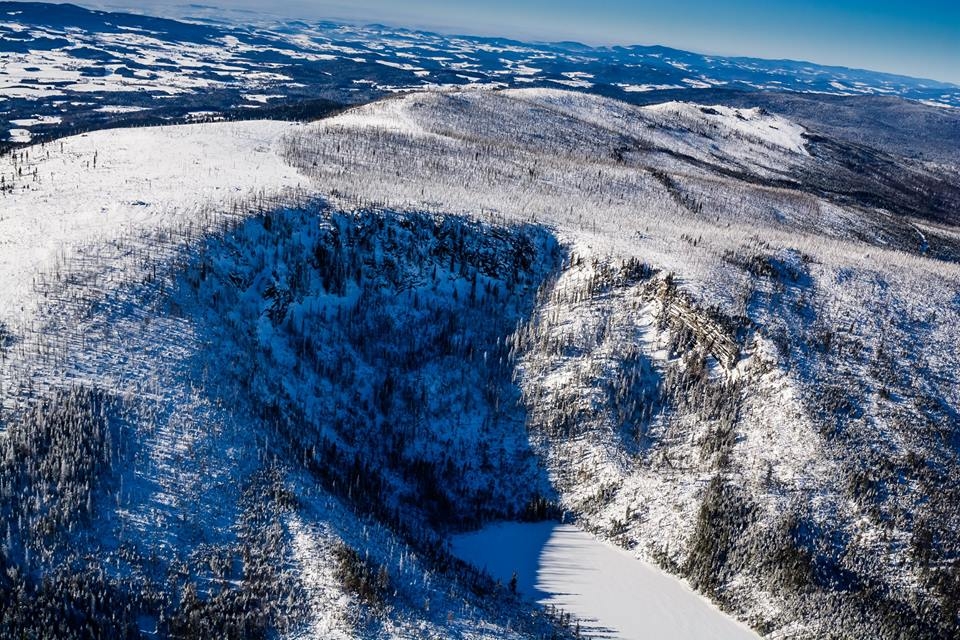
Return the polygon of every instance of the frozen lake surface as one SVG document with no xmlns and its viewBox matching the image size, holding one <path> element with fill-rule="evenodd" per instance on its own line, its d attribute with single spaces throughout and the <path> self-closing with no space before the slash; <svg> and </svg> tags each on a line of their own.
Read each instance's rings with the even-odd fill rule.
<svg viewBox="0 0 960 640">
<path fill-rule="evenodd" d="M 461 558 L 486 570 L 507 585 L 512 574 L 517 573 L 519 590 L 527 597 L 544 604 L 553 604 L 578 617 L 591 637 L 613 638 L 630 640 L 757 640 L 759 636 L 725 614 L 682 582 L 635 558 L 628 552 L 597 540 L 573 526 L 550 523 L 500 523 L 476 532 L 454 537 L 452 551 Z"/>
</svg>

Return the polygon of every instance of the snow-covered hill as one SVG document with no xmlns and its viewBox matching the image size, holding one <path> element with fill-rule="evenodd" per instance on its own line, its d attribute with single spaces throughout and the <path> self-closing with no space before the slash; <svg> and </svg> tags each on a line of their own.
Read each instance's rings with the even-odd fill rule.
<svg viewBox="0 0 960 640">
<path fill-rule="evenodd" d="M 382 212 L 343 215 L 305 198 L 306 178 L 281 158 L 282 138 L 296 127 L 286 123 L 249 122 L 99 132 L 8 155 L 3 215 L 3 319 L 0 352 L 3 513 L 7 528 L 3 556 L 3 632 L 85 638 L 91 623 L 110 635 L 211 633 L 243 636 L 269 629 L 294 637 L 531 637 L 564 632 L 565 624 L 533 610 L 446 554 L 435 527 L 452 525 L 449 508 L 465 523 L 544 512 L 550 487 L 527 448 L 518 393 L 509 381 L 504 338 L 529 313 L 536 284 L 558 259 L 556 244 L 546 230 L 496 229 L 456 218 Z M 483 319 L 496 300 L 498 323 Z M 108 620 L 87 605 L 112 612 Z"/>
<path fill-rule="evenodd" d="M 0 581 L 6 627 L 82 638 L 89 624 L 110 635 L 226 635 L 230 636 L 535 638 L 575 634 L 576 619 L 533 604 L 449 555 L 449 535 L 497 520 L 574 518 L 580 527 L 687 581 L 737 618 L 768 637 L 948 637 L 957 630 L 960 480 L 957 463 L 960 252 L 956 182 L 938 169 L 833 139 L 762 109 L 678 103 L 641 107 L 582 93 L 533 90 L 428 92 L 394 97 L 307 125 L 264 121 L 105 131 L 21 149 L 0 159 L 4 184 L 0 214 L 0 395 L 0 507 L 7 523 Z"/>
<path fill-rule="evenodd" d="M 958 541 L 952 509 L 957 497 L 957 334 L 956 195 L 950 178 L 847 147 L 840 153 L 825 152 L 834 144 L 769 114 L 687 105 L 638 108 L 581 94 L 534 90 L 416 95 L 363 107 L 296 133 L 289 141 L 288 156 L 347 205 L 356 201 L 446 211 L 482 211 L 494 219 L 536 221 L 555 228 L 571 256 L 531 322 L 513 336 L 535 450 L 545 457 L 564 506 L 580 516 L 582 524 L 679 573 L 765 632 L 815 638 L 835 626 L 854 636 L 937 636 L 956 625 L 955 583 Z M 849 158 L 863 164 L 858 178 Z"/>
<path fill-rule="evenodd" d="M 947 83 L 809 63 L 709 56 L 658 46 L 591 47 L 576 43 L 534 43 L 492 38 L 447 35 L 382 26 L 290 21 L 282 24 L 250 12 L 231 12 L 198 5 L 179 6 L 187 21 L 89 10 L 67 4 L 0 1 L 0 145 L 124 123 L 138 125 L 216 118 L 276 117 L 317 117 L 343 105 L 356 104 L 399 92 L 448 87 L 569 88 L 636 102 L 662 102 L 672 99 L 725 104 L 759 95 L 749 106 L 778 102 L 782 112 L 798 104 L 790 96 L 801 96 L 834 120 L 852 106 L 860 129 L 883 130 L 891 128 L 872 116 L 877 101 L 898 113 L 895 129 L 919 132 L 930 140 L 900 134 L 909 151 L 957 160 L 959 87 Z M 904 126 L 912 117 L 922 118 L 925 128 Z"/>
<path fill-rule="evenodd" d="M 32 321 L 39 301 L 30 291 L 36 274 L 56 272 L 59 265 L 76 265 L 88 248 L 103 253 L 113 243 L 143 235 L 143 245 L 150 245 L 152 237 L 188 225 L 207 225 L 193 231 L 198 234 L 218 228 L 215 220 L 204 220 L 204 214 L 215 208 L 218 215 L 234 203 L 247 203 L 261 194 L 277 194 L 298 189 L 307 180 L 279 157 L 276 151 L 282 136 L 297 127 L 291 123 L 259 121 L 246 123 L 228 123 L 98 131 L 9 154 L 0 161 L 0 176 L 5 187 L 0 220 L 0 320 L 14 330 Z M 118 282 L 131 274 L 117 274 Z"/>
</svg>

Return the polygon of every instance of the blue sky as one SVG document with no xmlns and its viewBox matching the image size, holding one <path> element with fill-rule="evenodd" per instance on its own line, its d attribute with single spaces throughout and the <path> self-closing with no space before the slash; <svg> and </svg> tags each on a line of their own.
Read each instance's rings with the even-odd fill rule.
<svg viewBox="0 0 960 640">
<path fill-rule="evenodd" d="M 439 0 L 407 0 L 400 3 L 387 0 L 194 0 L 196 2 L 299 18 L 328 18 L 372 22 L 481 35 L 494 35 L 545 40 L 577 40 L 592 44 L 661 44 L 703 53 L 809 60 L 816 63 L 865 68 L 960 83 L 960 0 L 915 0 L 911 2 L 852 0 L 785 2 L 754 0 L 659 0 L 655 1 L 489 0 L 478 2 L 446 2 Z M 83 4 L 125 4 L 142 12 L 189 13 L 177 0 L 92 0 Z"/>
</svg>

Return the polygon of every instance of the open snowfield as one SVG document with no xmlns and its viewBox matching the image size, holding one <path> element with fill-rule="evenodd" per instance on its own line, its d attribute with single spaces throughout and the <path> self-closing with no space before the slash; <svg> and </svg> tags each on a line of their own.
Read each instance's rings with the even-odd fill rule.
<svg viewBox="0 0 960 640">
<path fill-rule="evenodd" d="M 505 585 L 516 571 L 517 587 L 524 596 L 546 605 L 552 605 L 572 614 L 582 622 L 581 630 L 589 637 L 612 638 L 623 640 L 749 640 L 760 637 L 727 616 L 684 583 L 633 557 L 629 552 L 598 541 L 574 526 L 549 523 L 501 523 L 491 525 L 480 531 L 453 537 L 453 550 L 456 555 L 484 569 Z"/>
<path fill-rule="evenodd" d="M 40 301 L 31 286 L 39 274 L 49 275 L 61 267 L 76 264 L 79 250 L 91 247 L 107 248 L 114 242 L 152 236 L 158 232 L 201 223 L 201 213 L 212 208 L 229 211 L 232 203 L 248 202 L 258 194 L 274 195 L 303 185 L 307 180 L 277 154 L 280 139 L 298 126 L 287 122 L 258 121 L 99 131 L 24 150 L 0 159 L 0 172 L 11 191 L 0 196 L 0 320 L 13 332 L 33 318 Z M 132 274 L 120 273 L 134 262 L 128 250 L 126 260 L 116 265 L 115 283 Z"/>
</svg>

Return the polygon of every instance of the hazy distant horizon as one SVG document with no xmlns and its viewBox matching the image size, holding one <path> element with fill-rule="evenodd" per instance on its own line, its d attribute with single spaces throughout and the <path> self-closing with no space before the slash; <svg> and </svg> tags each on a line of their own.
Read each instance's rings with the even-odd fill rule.
<svg viewBox="0 0 960 640">
<path fill-rule="evenodd" d="M 601 4 L 568 1 L 550 2 L 539 0 L 488 0 L 483 7 L 430 0 L 410 0 L 401 9 L 386 0 L 363 0 L 353 3 L 276 0 L 268 8 L 256 0 L 211 0 L 189 3 L 176 0 L 147 0 L 133 4 L 125 0 L 80 0 L 77 5 L 177 17 L 223 16 L 223 9 L 239 15 L 248 11 L 266 18 L 276 18 L 374 23 L 441 32 L 545 41 L 578 41 L 592 45 L 660 45 L 711 55 L 793 60 L 823 65 L 864 69 L 960 85 L 960 4 L 934 1 L 914 1 L 909 12 L 893 2 L 809 2 L 803 7 L 746 0 L 718 4 L 699 0 L 676 0 L 668 7 L 618 0 Z"/>
</svg>

